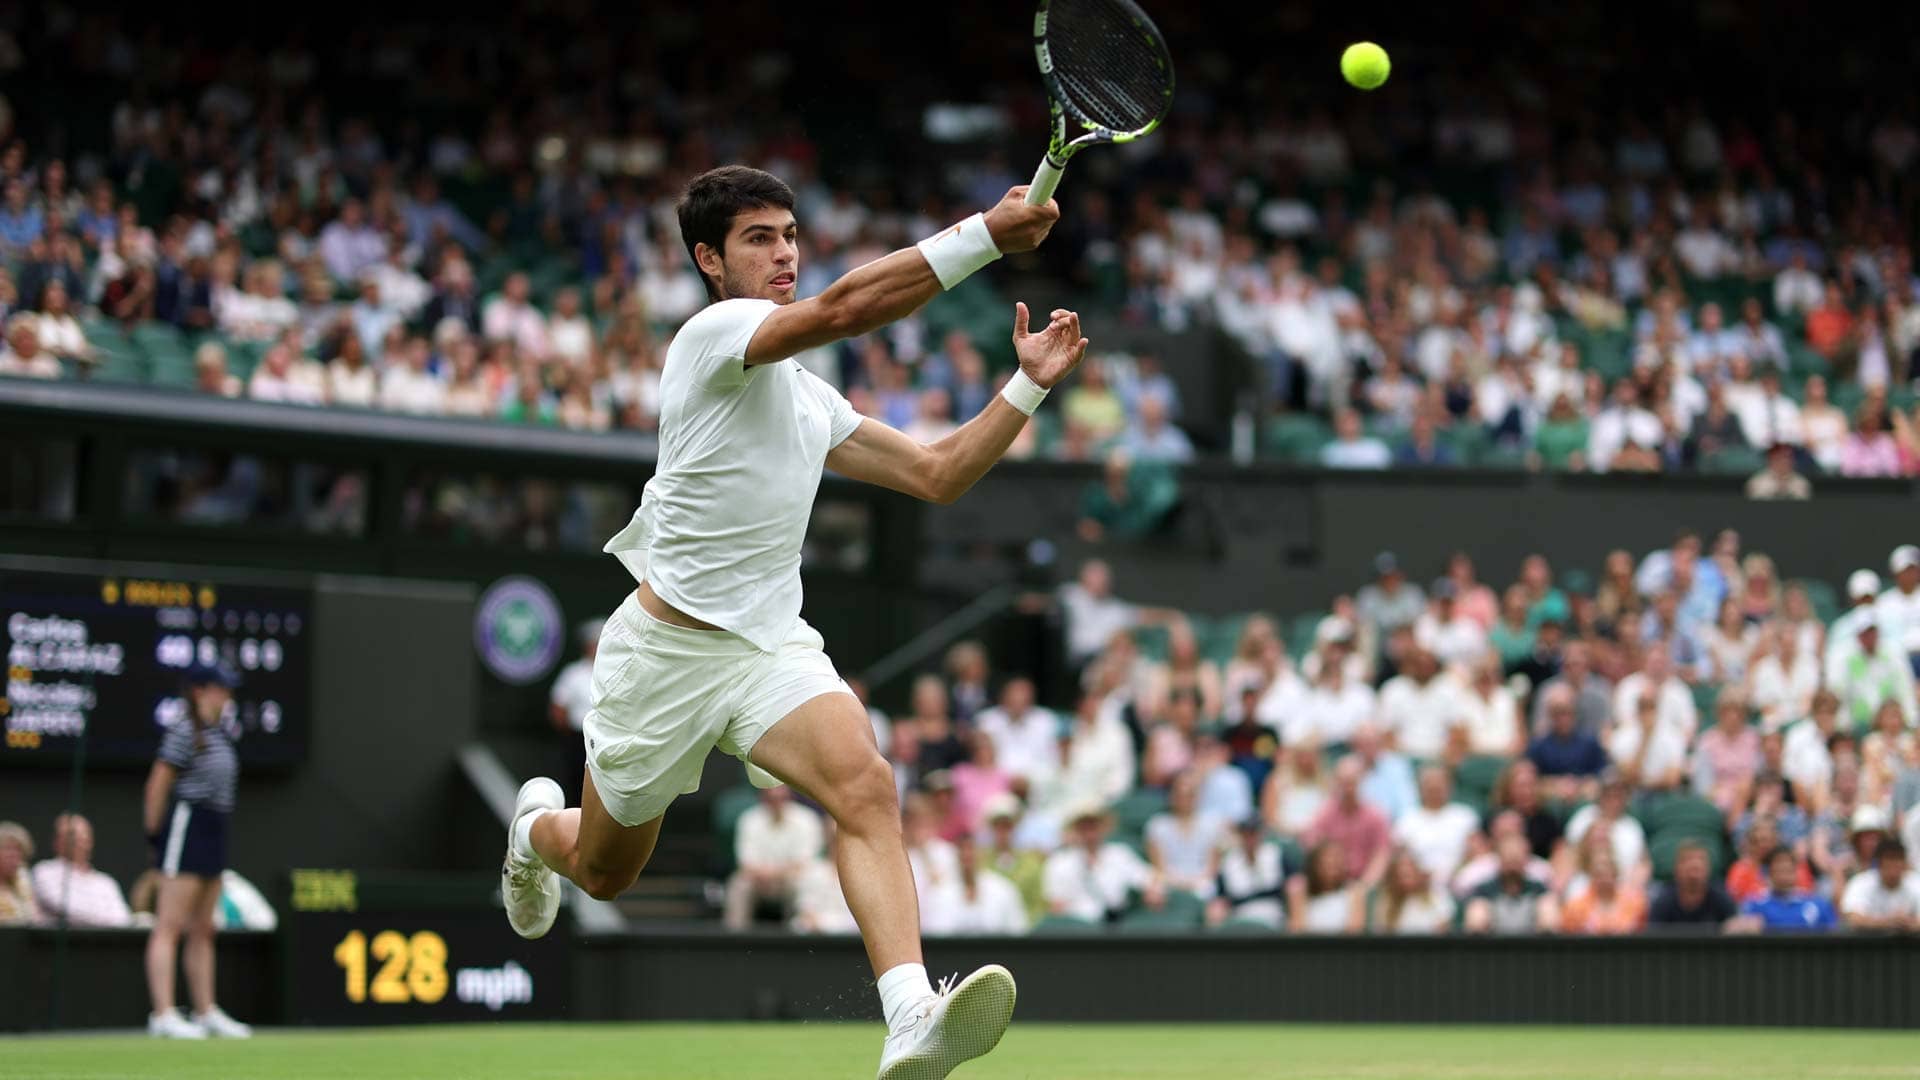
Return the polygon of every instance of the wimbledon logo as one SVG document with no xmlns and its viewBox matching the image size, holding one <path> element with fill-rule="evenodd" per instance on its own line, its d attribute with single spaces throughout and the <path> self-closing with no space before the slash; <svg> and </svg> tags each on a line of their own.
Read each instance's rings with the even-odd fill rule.
<svg viewBox="0 0 1920 1080">
<path fill-rule="evenodd" d="M 549 673 L 560 656 L 563 639 L 561 610 L 552 593 L 536 578 L 518 575 L 498 579 L 483 593 L 476 612 L 475 644 L 487 668 L 502 681 L 517 685 L 532 683 Z"/>
</svg>

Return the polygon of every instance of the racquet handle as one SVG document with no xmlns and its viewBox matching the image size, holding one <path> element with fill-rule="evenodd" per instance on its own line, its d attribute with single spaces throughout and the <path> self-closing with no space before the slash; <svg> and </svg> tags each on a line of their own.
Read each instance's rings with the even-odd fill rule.
<svg viewBox="0 0 1920 1080">
<path fill-rule="evenodd" d="M 1043 205 L 1052 197 L 1063 175 L 1063 168 L 1054 165 L 1049 159 L 1043 159 L 1032 180 L 1025 198 L 1027 205 Z"/>
</svg>

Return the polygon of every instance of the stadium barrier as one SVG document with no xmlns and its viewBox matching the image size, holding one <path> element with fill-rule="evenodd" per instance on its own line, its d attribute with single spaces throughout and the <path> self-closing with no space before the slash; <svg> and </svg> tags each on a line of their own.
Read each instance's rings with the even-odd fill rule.
<svg viewBox="0 0 1920 1080">
<path fill-rule="evenodd" d="M 1181 936 L 1087 936 L 929 941 L 928 966 L 937 974 L 1000 961 L 1020 978 L 1020 1018 L 1063 1022 L 1359 1022 L 1803 1026 L 1895 1029 L 1920 1027 L 1920 939 L 1845 935 L 1740 937 L 1650 935 L 1624 938 L 1356 938 L 1217 934 Z M 856 939 L 713 933 L 579 935 L 570 945 L 571 1003 L 563 1015 L 575 1020 L 873 1020 L 879 1016 L 862 947 Z M 135 1027 L 147 1012 L 140 967 L 145 938 L 139 933 L 87 931 L 70 935 L 60 1021 L 70 1027 Z M 291 1020 L 282 987 L 285 950 L 275 934 L 235 934 L 220 949 L 222 997 L 243 1019 L 270 1024 Z M 0 929 L 0 971 L 16 972 L 0 1002 L 0 1030 L 40 1029 L 51 1023 L 56 931 Z M 474 976 L 475 990 L 501 990 L 458 1011 L 400 1003 L 378 1018 L 343 1009 L 308 1018 L 337 1023 L 552 1016 L 547 1007 L 516 1011 L 513 998 L 523 981 L 502 965 Z"/>
</svg>

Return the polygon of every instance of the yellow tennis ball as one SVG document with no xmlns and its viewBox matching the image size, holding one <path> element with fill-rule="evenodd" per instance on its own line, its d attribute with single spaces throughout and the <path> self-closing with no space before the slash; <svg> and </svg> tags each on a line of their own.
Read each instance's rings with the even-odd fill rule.
<svg viewBox="0 0 1920 1080">
<path fill-rule="evenodd" d="M 1389 56 L 1383 48 L 1373 42 L 1360 42 L 1348 46 L 1342 54 L 1340 65 L 1343 76 L 1351 85 L 1364 90 L 1376 89 L 1387 80 L 1390 70 Z"/>
</svg>

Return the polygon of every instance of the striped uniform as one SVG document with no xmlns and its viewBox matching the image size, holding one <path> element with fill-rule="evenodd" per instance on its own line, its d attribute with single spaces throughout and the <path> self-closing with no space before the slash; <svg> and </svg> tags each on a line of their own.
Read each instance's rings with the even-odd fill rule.
<svg viewBox="0 0 1920 1080">
<path fill-rule="evenodd" d="M 220 724 L 195 730 L 188 724 L 164 732 L 157 758 L 179 770 L 171 795 L 171 805 L 163 821 L 159 845 L 160 868 L 165 875 L 189 874 L 205 878 L 218 878 L 226 865 L 228 818 L 234 808 L 239 769 L 237 749 L 233 739 Z"/>
</svg>

